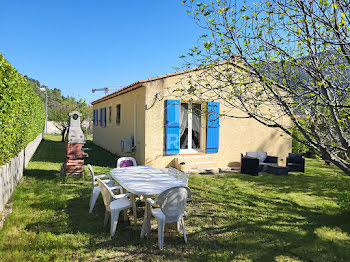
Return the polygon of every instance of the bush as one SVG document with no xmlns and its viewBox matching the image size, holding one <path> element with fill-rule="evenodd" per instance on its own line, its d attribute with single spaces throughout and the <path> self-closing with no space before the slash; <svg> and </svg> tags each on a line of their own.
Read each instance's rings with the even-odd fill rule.
<svg viewBox="0 0 350 262">
<path fill-rule="evenodd" d="M 43 131 L 45 120 L 45 105 L 38 96 L 29 82 L 10 65 L 0 53 L 0 166 L 7 162 L 16 155 L 30 142 L 36 138 L 39 133 Z"/>
</svg>

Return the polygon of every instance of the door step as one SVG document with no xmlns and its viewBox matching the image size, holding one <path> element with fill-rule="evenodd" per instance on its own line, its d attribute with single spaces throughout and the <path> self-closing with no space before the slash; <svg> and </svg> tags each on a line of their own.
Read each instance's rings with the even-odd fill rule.
<svg viewBox="0 0 350 262">
<path fill-rule="evenodd" d="M 205 168 L 211 168 L 216 166 L 216 163 L 214 162 L 209 161 L 205 162 L 204 161 L 202 162 L 197 161 L 195 162 L 183 162 L 183 164 L 180 163 L 180 170 L 192 169 Z"/>
<path fill-rule="evenodd" d="M 186 170 L 199 169 L 209 169 L 216 168 L 216 164 L 212 159 L 212 157 L 207 155 L 191 155 L 187 156 L 180 156 L 175 158 L 175 167 L 179 170 L 186 172 Z"/>
<path fill-rule="evenodd" d="M 219 168 L 215 167 L 211 167 L 207 168 L 193 168 L 185 169 L 181 170 L 185 173 L 200 174 L 215 174 L 220 172 Z"/>
<path fill-rule="evenodd" d="M 216 168 L 218 167 L 214 167 L 210 168 L 194 168 L 181 170 L 185 173 L 198 174 L 209 174 L 226 173 L 240 173 L 240 169 L 235 169 L 228 167 L 222 167 Z"/>
</svg>

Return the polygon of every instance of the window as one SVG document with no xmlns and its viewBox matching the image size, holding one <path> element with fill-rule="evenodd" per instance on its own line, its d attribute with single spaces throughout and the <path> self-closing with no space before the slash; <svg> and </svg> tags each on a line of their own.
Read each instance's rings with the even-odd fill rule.
<svg viewBox="0 0 350 262">
<path fill-rule="evenodd" d="M 109 123 L 111 123 L 112 119 L 112 106 L 109 106 Z"/>
<path fill-rule="evenodd" d="M 106 121 L 107 115 L 106 108 L 105 106 L 103 110 L 104 112 L 104 121 L 103 124 L 104 122 L 104 127 L 106 127 Z"/>
<path fill-rule="evenodd" d="M 180 108 L 180 150 L 183 150 L 183 152 L 186 150 L 190 152 L 191 150 L 193 151 L 200 150 L 201 139 L 200 134 L 201 136 L 201 105 L 194 103 L 181 103 Z"/>
<path fill-rule="evenodd" d="M 103 110 L 104 109 L 100 108 L 100 126 L 102 126 L 103 122 Z"/>
<path fill-rule="evenodd" d="M 165 114 L 166 118 L 165 135 L 165 154 L 171 155 L 178 154 L 194 153 L 202 150 L 201 145 L 202 136 L 201 131 L 202 122 L 201 109 L 201 104 L 191 103 L 181 103 L 180 100 L 165 100 Z M 206 153 L 217 153 L 219 149 L 219 129 L 220 107 L 220 102 L 213 102 L 209 101 L 207 105 L 206 134 Z"/>
<path fill-rule="evenodd" d="M 119 125 L 120 125 L 121 115 L 121 105 L 119 104 L 117 105 L 116 106 L 116 124 Z"/>
<path fill-rule="evenodd" d="M 98 109 L 96 109 L 95 112 L 95 126 L 98 126 Z"/>
</svg>

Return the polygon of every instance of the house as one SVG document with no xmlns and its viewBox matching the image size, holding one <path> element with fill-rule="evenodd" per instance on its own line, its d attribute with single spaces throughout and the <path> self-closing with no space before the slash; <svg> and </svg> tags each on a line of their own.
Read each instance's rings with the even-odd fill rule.
<svg viewBox="0 0 350 262">
<path fill-rule="evenodd" d="M 188 70 L 178 72 L 138 81 L 92 102 L 94 117 L 93 139 L 94 143 L 120 156 L 133 156 L 139 164 L 162 168 L 172 166 L 187 172 L 212 171 L 225 170 L 240 167 L 240 154 L 249 151 L 266 151 L 269 155 L 278 156 L 281 165 L 285 164 L 285 158 L 291 150 L 291 138 L 276 129 L 266 127 L 252 119 L 240 118 L 220 117 L 221 112 L 229 111 L 221 100 L 202 103 L 191 97 L 179 98 L 173 92 L 186 77 L 194 71 Z M 203 114 L 203 108 L 207 108 L 207 114 Z"/>
</svg>

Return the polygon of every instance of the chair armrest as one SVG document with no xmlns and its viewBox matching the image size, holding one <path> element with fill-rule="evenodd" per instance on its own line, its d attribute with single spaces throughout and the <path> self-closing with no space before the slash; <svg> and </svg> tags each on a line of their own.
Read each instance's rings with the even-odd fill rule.
<svg viewBox="0 0 350 262">
<path fill-rule="evenodd" d="M 148 198 L 145 200 L 153 206 L 156 206 L 156 202 L 152 199 L 150 198 Z"/>
<path fill-rule="evenodd" d="M 253 166 L 257 165 L 258 167 L 259 163 L 259 159 L 257 158 L 252 157 L 248 156 L 245 156 L 241 158 L 241 162 L 242 166 Z"/>
<path fill-rule="evenodd" d="M 273 163 L 278 164 L 278 157 L 272 156 L 267 156 L 267 157 L 264 161 L 264 163 Z"/>
<path fill-rule="evenodd" d="M 112 179 L 108 179 L 110 180 L 101 180 L 110 187 L 114 185 L 115 183 L 116 182 Z M 94 186 L 98 185 L 98 182 L 96 181 L 94 181 Z"/>
<path fill-rule="evenodd" d="M 95 178 L 100 178 L 102 181 L 103 178 L 110 179 L 111 179 L 111 176 L 106 174 L 102 174 L 100 175 L 96 175 Z"/>
<path fill-rule="evenodd" d="M 109 187 L 112 191 L 114 190 L 118 190 L 116 189 L 120 190 L 123 189 L 121 188 L 123 187 L 117 185 L 110 187 Z"/>
<path fill-rule="evenodd" d="M 130 197 L 131 193 L 124 193 L 126 194 L 121 194 L 113 195 L 113 199 L 117 200 L 118 199 L 126 197 Z"/>
<path fill-rule="evenodd" d="M 241 173 L 248 174 L 255 174 L 257 175 L 259 171 L 259 159 L 257 158 L 251 157 L 249 156 L 245 156 L 241 158 Z"/>
<path fill-rule="evenodd" d="M 303 157 L 298 158 L 292 157 L 287 157 L 287 163 L 294 163 L 303 165 L 305 162 L 305 158 Z"/>
</svg>

